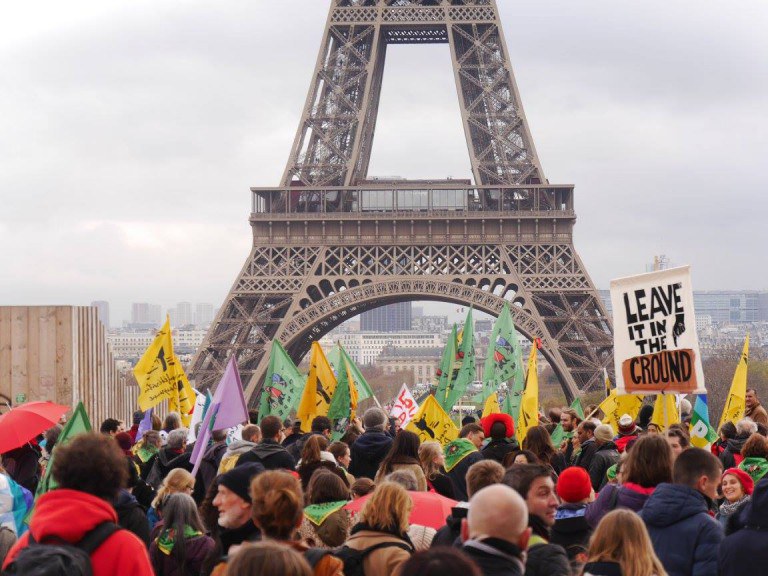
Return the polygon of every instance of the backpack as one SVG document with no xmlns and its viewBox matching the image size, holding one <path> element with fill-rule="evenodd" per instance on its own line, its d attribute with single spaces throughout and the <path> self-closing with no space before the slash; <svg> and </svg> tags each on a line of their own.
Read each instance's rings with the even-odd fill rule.
<svg viewBox="0 0 768 576">
<path fill-rule="evenodd" d="M 345 545 L 332 552 L 334 556 L 342 560 L 344 567 L 343 572 L 345 576 L 365 576 L 364 567 L 364 559 L 371 553 L 377 550 L 389 547 L 397 547 L 412 553 L 414 552 L 414 548 L 405 542 L 381 542 L 377 544 L 361 550 L 351 548 Z M 319 557 L 316 562 L 320 559 Z"/>
<path fill-rule="evenodd" d="M 104 522 L 85 534 L 79 542 L 72 544 L 64 541 L 52 542 L 37 542 L 29 531 L 28 545 L 19 552 L 2 574 L 6 576 L 20 575 L 25 576 L 93 576 L 90 555 L 113 534 L 121 529 L 117 524 L 110 522 Z"/>
</svg>

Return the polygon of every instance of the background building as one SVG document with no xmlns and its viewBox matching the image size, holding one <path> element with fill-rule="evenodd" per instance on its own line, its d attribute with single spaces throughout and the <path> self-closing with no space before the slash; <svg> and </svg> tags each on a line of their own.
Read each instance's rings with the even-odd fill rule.
<svg viewBox="0 0 768 576">
<path fill-rule="evenodd" d="M 98 317 L 107 329 L 111 328 L 110 327 L 110 311 L 109 302 L 105 301 L 91 301 L 91 306 L 96 308 L 98 313 Z"/>
<path fill-rule="evenodd" d="M 131 320 L 130 324 L 132 328 L 142 329 L 159 328 L 162 323 L 162 314 L 160 305 L 145 303 L 132 303 L 131 308 Z"/>
<path fill-rule="evenodd" d="M 391 304 L 367 311 L 361 314 L 361 330 L 375 332 L 399 332 L 411 329 L 412 317 L 412 301 Z"/>
</svg>

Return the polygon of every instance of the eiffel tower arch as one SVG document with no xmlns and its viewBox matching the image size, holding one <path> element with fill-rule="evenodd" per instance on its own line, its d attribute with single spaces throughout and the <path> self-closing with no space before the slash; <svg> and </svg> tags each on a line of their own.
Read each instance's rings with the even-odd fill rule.
<svg viewBox="0 0 768 576">
<path fill-rule="evenodd" d="M 541 168 L 513 75 L 495 0 L 332 0 L 308 97 L 280 187 L 252 188 L 253 249 L 192 363 L 192 374 L 199 389 L 215 386 L 232 354 L 236 356 L 250 402 L 256 402 L 272 339 L 278 339 L 297 362 L 317 339 L 348 318 L 384 304 L 408 300 L 436 300 L 452 302 L 497 315 L 505 301 L 510 302 L 515 323 L 525 336 L 542 338 L 542 351 L 555 371 L 569 400 L 579 391 L 601 386 L 603 370 L 612 368 L 612 328 L 596 290 L 572 244 L 575 219 L 573 186 L 549 184 Z M 388 44 L 449 43 L 460 109 L 474 180 L 368 180 L 368 170 Z"/>
</svg>

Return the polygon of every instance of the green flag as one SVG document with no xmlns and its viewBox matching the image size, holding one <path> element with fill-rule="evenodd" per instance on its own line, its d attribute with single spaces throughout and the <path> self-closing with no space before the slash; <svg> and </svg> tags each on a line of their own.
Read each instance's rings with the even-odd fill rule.
<svg viewBox="0 0 768 576">
<path fill-rule="evenodd" d="M 449 384 L 453 379 L 454 365 L 457 352 L 457 333 L 456 326 L 454 325 L 443 352 L 440 367 L 437 372 L 437 386 L 435 394 L 435 398 L 443 409 L 448 413 L 451 407 L 446 410 L 445 405 L 446 404 L 447 390 Z"/>
<path fill-rule="evenodd" d="M 50 458 L 46 467 L 45 473 L 38 485 L 35 497 L 36 499 L 47 492 L 59 487 L 52 475 L 52 471 L 56 452 L 56 447 L 66 445 L 77 435 L 82 433 L 91 431 L 91 424 L 82 402 L 80 402 L 75 409 L 71 417 L 64 427 L 59 436 Z"/>
<path fill-rule="evenodd" d="M 460 334 L 457 338 L 459 342 L 459 346 L 456 358 L 460 365 L 458 372 L 453 380 L 449 382 L 446 391 L 446 399 L 444 409 L 449 412 L 458 401 L 466 392 L 471 382 L 475 380 L 476 375 L 474 337 L 473 332 L 473 310 L 471 306 L 467 314 L 465 322 Z"/>
<path fill-rule="evenodd" d="M 350 371 L 356 387 L 358 395 L 358 401 L 362 401 L 372 397 L 375 398 L 372 390 L 358 367 L 350 357 L 340 343 L 337 344 L 326 357 L 331 367 L 338 376 L 342 360 L 346 362 Z"/>
<path fill-rule="evenodd" d="M 273 340 L 270 356 L 269 366 L 262 389 L 259 413 L 260 418 L 270 415 L 278 416 L 282 420 L 286 419 L 296 407 L 300 398 L 305 385 L 305 379 L 300 373 L 282 346 L 277 340 Z"/>
<path fill-rule="evenodd" d="M 500 383 L 513 379 L 520 384 L 520 393 L 524 379 L 524 372 L 522 360 L 522 353 L 512 319 L 508 304 L 505 302 L 501 312 L 494 324 L 484 369 L 483 401 L 494 392 L 496 392 Z"/>
<path fill-rule="evenodd" d="M 342 357 L 341 361 L 342 365 L 336 373 L 337 381 L 337 385 L 329 406 L 327 417 L 332 420 L 350 419 L 357 406 L 358 396 L 354 380 L 351 373 L 350 364 Z"/>
</svg>

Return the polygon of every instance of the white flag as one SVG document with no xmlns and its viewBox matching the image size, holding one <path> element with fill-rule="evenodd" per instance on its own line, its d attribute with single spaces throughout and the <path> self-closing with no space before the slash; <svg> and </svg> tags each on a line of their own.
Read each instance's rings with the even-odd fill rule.
<svg viewBox="0 0 768 576">
<path fill-rule="evenodd" d="M 404 428 L 416 414 L 418 410 L 418 406 L 413 396 L 409 390 L 406 384 L 403 384 L 396 398 L 390 414 L 397 422 L 400 428 Z"/>
</svg>

